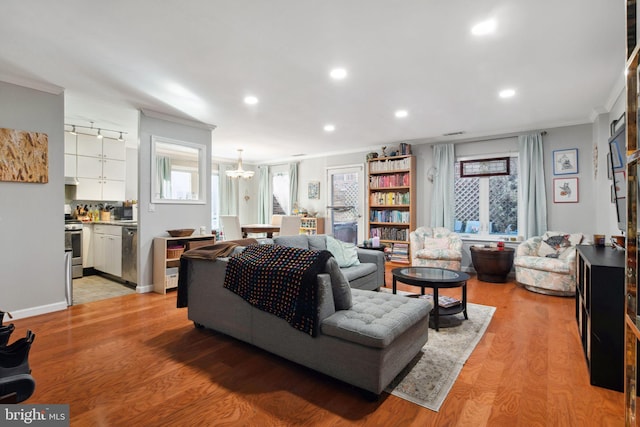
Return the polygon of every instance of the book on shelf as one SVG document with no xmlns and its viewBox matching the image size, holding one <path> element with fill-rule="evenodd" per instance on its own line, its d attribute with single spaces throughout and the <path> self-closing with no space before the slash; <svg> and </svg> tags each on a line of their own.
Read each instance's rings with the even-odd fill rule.
<svg viewBox="0 0 640 427">
<path fill-rule="evenodd" d="M 391 261 L 394 261 L 404 263 L 409 263 L 409 249 L 407 243 L 394 243 L 391 254 Z"/>
<path fill-rule="evenodd" d="M 438 300 L 438 305 L 443 308 L 448 308 L 459 305 L 462 302 L 458 299 L 453 297 L 442 295 L 444 296 L 439 296 Z M 421 295 L 420 298 L 423 298 L 433 300 L 433 295 L 431 294 L 424 294 L 426 295 Z"/>
</svg>

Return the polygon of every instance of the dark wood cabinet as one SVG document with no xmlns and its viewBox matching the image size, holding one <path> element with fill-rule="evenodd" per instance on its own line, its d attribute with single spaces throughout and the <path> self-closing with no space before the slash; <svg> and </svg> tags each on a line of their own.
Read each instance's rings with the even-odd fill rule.
<svg viewBox="0 0 640 427">
<path fill-rule="evenodd" d="M 591 384 L 622 392 L 624 384 L 624 321 L 625 283 L 624 278 L 625 252 L 608 247 L 599 248 L 594 246 L 581 245 L 577 246 L 576 296 L 576 319 L 589 372 Z"/>
</svg>

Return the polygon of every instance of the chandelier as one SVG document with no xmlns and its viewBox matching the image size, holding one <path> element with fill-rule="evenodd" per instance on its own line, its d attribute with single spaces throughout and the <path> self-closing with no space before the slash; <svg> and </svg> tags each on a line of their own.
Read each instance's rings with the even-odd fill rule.
<svg viewBox="0 0 640 427">
<path fill-rule="evenodd" d="M 249 179 L 253 177 L 255 171 L 245 171 L 242 166 L 242 149 L 238 149 L 239 154 L 238 157 L 238 164 L 236 170 L 227 170 L 226 175 L 231 178 L 240 178 Z"/>
</svg>

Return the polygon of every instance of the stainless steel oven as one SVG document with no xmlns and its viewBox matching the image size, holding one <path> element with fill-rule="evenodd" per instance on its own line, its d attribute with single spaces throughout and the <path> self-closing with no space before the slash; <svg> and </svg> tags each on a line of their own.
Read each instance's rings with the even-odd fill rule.
<svg viewBox="0 0 640 427">
<path fill-rule="evenodd" d="M 77 220 L 65 220 L 65 251 L 71 251 L 72 278 L 79 278 L 83 276 L 82 245 L 82 223 Z"/>
</svg>

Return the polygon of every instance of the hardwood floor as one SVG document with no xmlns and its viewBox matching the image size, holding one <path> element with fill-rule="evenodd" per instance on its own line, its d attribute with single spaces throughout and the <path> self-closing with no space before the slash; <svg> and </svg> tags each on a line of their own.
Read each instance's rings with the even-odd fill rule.
<svg viewBox="0 0 640 427">
<path fill-rule="evenodd" d="M 215 332 L 196 329 L 187 318 L 187 310 L 175 308 L 176 294 L 136 294 L 72 307 L 68 310 L 15 321 L 14 341 L 31 329 L 37 334 L 29 359 L 37 383 L 35 393 L 26 403 L 70 403 L 71 425 L 80 426 L 312 425 L 325 426 L 357 425 L 378 426 L 619 426 L 624 424 L 623 394 L 589 385 L 587 367 L 580 347 L 574 315 L 574 299 L 533 294 L 511 283 L 495 284 L 480 282 L 474 278 L 468 283 L 469 301 L 498 307 L 486 333 L 469 359 L 439 412 L 433 412 L 385 393 L 378 402 L 368 402 L 352 387 Z"/>
</svg>

